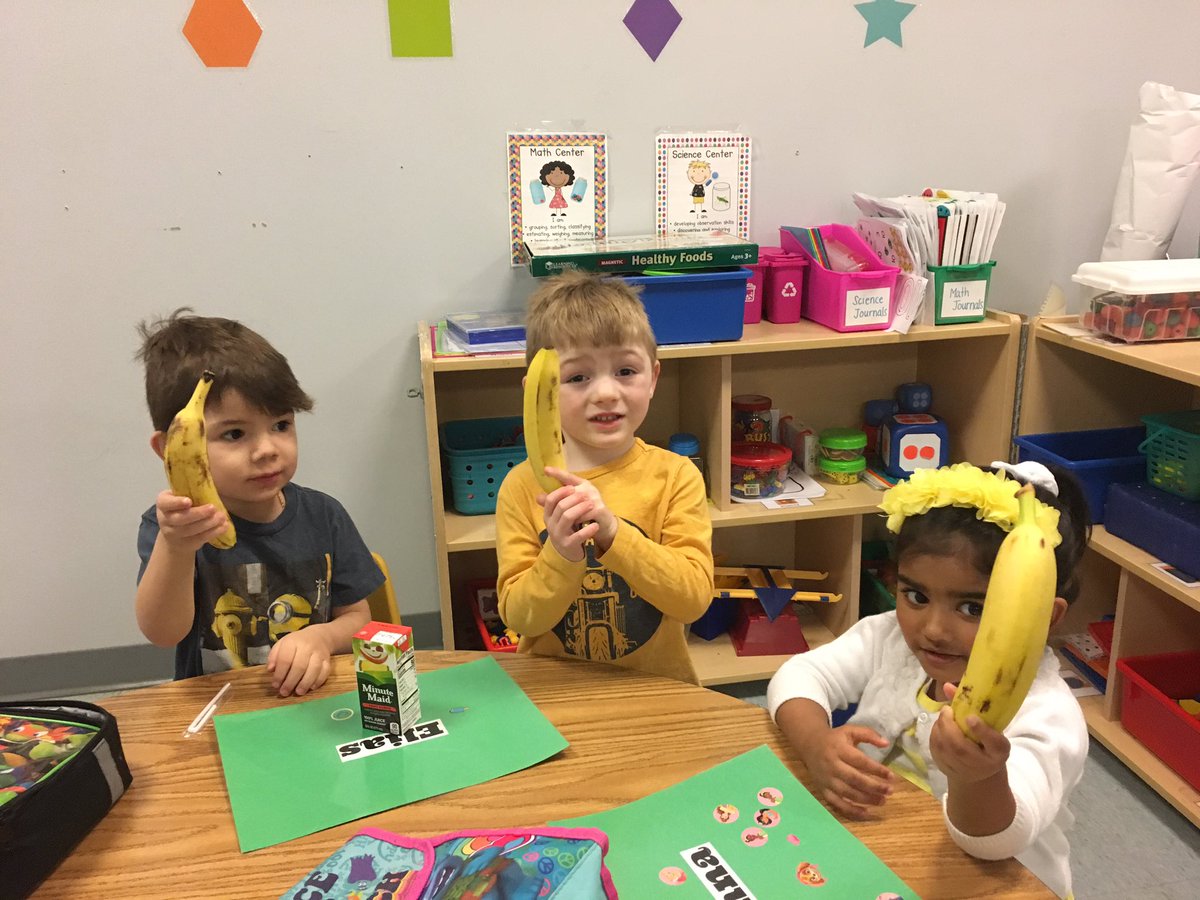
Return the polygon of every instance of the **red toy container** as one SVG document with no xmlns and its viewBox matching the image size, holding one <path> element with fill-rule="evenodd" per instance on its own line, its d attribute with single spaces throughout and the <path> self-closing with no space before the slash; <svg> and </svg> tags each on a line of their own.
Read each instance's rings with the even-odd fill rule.
<svg viewBox="0 0 1200 900">
<path fill-rule="evenodd" d="M 1177 652 L 1164 654 L 1117 659 L 1117 667 L 1123 675 L 1121 721 L 1126 729 L 1196 790 L 1200 790 L 1200 720 L 1183 709 L 1177 700 L 1200 697 L 1200 652 Z"/>
<path fill-rule="evenodd" d="M 473 618 L 482 640 L 484 649 L 491 652 L 517 652 L 517 643 L 501 644 L 496 639 L 504 633 L 503 624 L 500 620 L 497 610 L 496 584 L 494 580 L 477 579 L 469 582 L 468 588 L 471 598 L 470 606 Z"/>
<path fill-rule="evenodd" d="M 753 500 L 772 496 L 781 492 L 786 481 L 792 455 L 790 448 L 771 442 L 738 442 L 731 445 L 731 493 L 736 498 Z"/>
<path fill-rule="evenodd" d="M 805 244 L 786 226 L 780 229 L 782 247 L 785 251 L 802 253 L 810 263 L 802 312 L 803 316 L 840 332 L 851 332 L 886 329 L 890 326 L 895 307 L 895 284 L 900 268 L 883 264 L 853 227 L 837 224 L 819 226 L 820 235 L 829 243 L 839 243 L 854 256 L 864 259 L 867 265 L 861 271 L 847 272 L 832 271 L 813 258 Z"/>
</svg>

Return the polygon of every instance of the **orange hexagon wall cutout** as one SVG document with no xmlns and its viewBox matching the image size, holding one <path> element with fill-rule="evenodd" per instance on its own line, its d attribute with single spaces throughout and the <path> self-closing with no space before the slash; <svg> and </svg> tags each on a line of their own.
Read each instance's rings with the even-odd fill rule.
<svg viewBox="0 0 1200 900">
<path fill-rule="evenodd" d="M 207 67 L 247 67 L 263 31 L 243 0 L 195 0 L 183 28 L 183 34 Z"/>
</svg>

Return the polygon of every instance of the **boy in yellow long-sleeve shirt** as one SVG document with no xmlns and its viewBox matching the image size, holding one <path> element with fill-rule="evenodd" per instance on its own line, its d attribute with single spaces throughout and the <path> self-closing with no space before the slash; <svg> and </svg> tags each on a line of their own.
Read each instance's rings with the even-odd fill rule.
<svg viewBox="0 0 1200 900">
<path fill-rule="evenodd" d="M 499 613 L 508 626 L 522 634 L 519 651 L 600 661 L 687 681 L 697 681 L 686 645 L 686 625 L 703 615 L 712 599 L 713 582 L 710 520 L 702 475 L 690 459 L 644 442 L 635 433 L 645 418 L 660 370 L 654 337 L 639 298 L 623 281 L 570 271 L 550 279 L 530 299 L 526 326 L 527 360 L 543 347 L 554 347 L 560 356 L 559 404 L 567 470 L 545 469 L 563 485 L 547 495 L 538 485 L 528 460 L 515 467 L 502 482 L 497 503 Z"/>
</svg>

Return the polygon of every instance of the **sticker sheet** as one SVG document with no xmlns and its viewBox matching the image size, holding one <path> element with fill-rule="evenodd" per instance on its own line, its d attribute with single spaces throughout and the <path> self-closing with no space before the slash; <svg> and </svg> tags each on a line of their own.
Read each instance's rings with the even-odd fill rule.
<svg viewBox="0 0 1200 900">
<path fill-rule="evenodd" d="M 656 140 L 656 217 L 658 233 L 687 235 L 724 230 L 745 240 L 749 240 L 751 141 L 745 134 L 710 133 L 659 134 Z"/>
<path fill-rule="evenodd" d="M 607 165 L 606 136 L 601 133 L 518 132 L 508 134 L 511 263 L 516 267 L 525 261 L 523 244 L 526 240 L 539 243 L 596 240 L 606 235 L 607 187 L 606 169 Z"/>
<path fill-rule="evenodd" d="M 360 726 L 357 691 L 267 709 L 215 716 L 214 723 L 240 848 L 245 853 L 402 805 L 477 784 L 532 766 L 565 749 L 568 743 L 494 659 L 489 658 L 418 675 L 423 721 L 399 736 L 367 731 Z"/>
<path fill-rule="evenodd" d="M 911 900 L 918 895 L 827 812 L 765 744 L 649 797 L 603 813 L 552 823 L 560 826 L 600 828 L 610 836 L 608 867 L 621 896 L 683 900 L 763 900 L 805 896 L 807 888 L 825 888 L 815 896 L 862 898 L 866 900 Z"/>
</svg>

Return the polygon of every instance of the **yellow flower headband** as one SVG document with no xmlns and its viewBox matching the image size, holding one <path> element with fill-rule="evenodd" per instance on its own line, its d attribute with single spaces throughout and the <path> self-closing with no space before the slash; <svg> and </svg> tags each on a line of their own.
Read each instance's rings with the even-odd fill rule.
<svg viewBox="0 0 1200 900">
<path fill-rule="evenodd" d="M 996 473 L 986 472 L 967 462 L 934 469 L 918 469 L 905 481 L 899 482 L 884 494 L 880 508 L 888 516 L 887 527 L 892 533 L 898 533 L 907 517 L 927 513 L 930 509 L 951 506 L 975 508 L 979 519 L 993 523 L 1005 531 L 1011 531 L 1018 518 L 1018 502 L 1015 495 L 1022 483 Z M 1059 511 L 1040 501 L 1036 501 L 1036 519 L 1051 545 L 1056 546 L 1062 541 L 1058 529 Z"/>
</svg>

